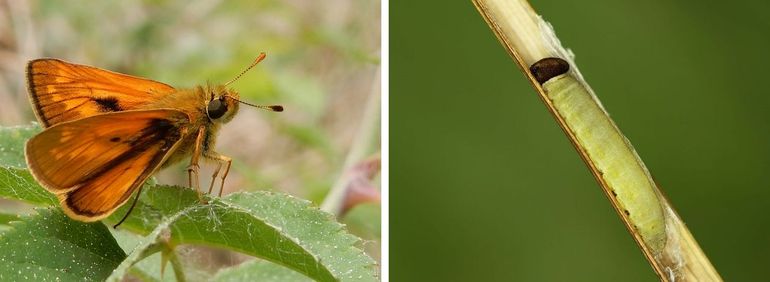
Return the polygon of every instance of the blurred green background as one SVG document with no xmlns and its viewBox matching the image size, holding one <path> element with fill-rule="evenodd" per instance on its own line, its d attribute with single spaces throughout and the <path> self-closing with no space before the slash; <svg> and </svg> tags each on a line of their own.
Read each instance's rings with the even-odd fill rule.
<svg viewBox="0 0 770 282">
<path fill-rule="evenodd" d="M 393 0 L 390 4 L 390 134 L 391 138 L 390 187 L 390 268 L 393 281 L 653 281 L 657 279 L 592 176 L 522 74 L 469 1 L 415 1 Z M 721 275 L 728 281 L 755 281 L 766 279 L 770 262 L 770 146 L 770 93 L 764 85 L 770 72 L 770 23 L 767 19 L 770 1 L 689 1 L 535 0 L 531 5 L 552 23 L 563 44 L 574 51 L 580 69 L 622 131 L 629 138 Z"/>
<path fill-rule="evenodd" d="M 247 190 L 272 190 L 285 192 L 321 205 L 333 185 L 350 179 L 351 172 L 344 169 L 352 147 L 363 146 L 362 154 L 349 163 L 354 164 L 370 156 L 379 164 L 379 111 L 367 111 L 367 102 L 380 103 L 380 0 L 288 1 L 269 0 L 205 1 L 160 0 L 152 1 L 24 1 L 0 0 L 0 127 L 27 124 L 35 120 L 27 99 L 24 71 L 27 60 L 42 57 L 51 57 L 158 80 L 179 88 L 188 88 L 207 83 L 223 83 L 231 79 L 252 62 L 260 52 L 267 52 L 267 59 L 230 86 L 240 92 L 243 101 L 260 104 L 283 104 L 286 112 L 273 113 L 242 106 L 237 116 L 219 132 L 217 151 L 233 158 L 233 167 L 227 179 L 224 193 Z M 340 219 L 352 232 L 365 240 L 364 248 L 377 260 L 380 252 L 380 211 L 378 182 L 364 180 L 371 204 L 345 203 L 353 208 Z M 189 251 L 190 263 L 201 269 L 212 270 L 220 266 L 238 263 L 246 258 L 233 253 L 205 249 Z M 187 186 L 186 162 L 161 171 L 157 178 L 160 183 Z M 203 164 L 201 172 L 202 186 L 207 188 L 214 165 Z M 0 211 L 7 212 L 21 208 L 18 203 L 0 200 Z M 370 124 L 363 124 L 364 116 L 373 116 Z"/>
</svg>

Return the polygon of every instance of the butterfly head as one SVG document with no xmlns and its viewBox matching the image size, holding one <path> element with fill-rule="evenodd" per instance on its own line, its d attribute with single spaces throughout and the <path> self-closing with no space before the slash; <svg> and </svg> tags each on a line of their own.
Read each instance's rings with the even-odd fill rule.
<svg viewBox="0 0 770 282">
<path fill-rule="evenodd" d="M 217 86 L 209 90 L 209 99 L 206 105 L 206 111 L 207 115 L 211 121 L 215 121 L 223 123 L 229 122 L 235 115 L 238 111 L 239 107 L 239 95 L 235 90 L 227 89 L 223 86 Z"/>
<path fill-rule="evenodd" d="M 279 105 L 256 105 L 241 101 L 238 92 L 227 88 L 227 86 L 239 79 L 244 74 L 260 62 L 267 56 L 263 53 L 261 53 L 250 66 L 243 71 L 233 79 L 223 85 L 222 85 L 207 89 L 210 99 L 206 106 L 206 111 L 210 120 L 225 123 L 230 121 L 238 111 L 240 103 L 254 107 L 276 112 L 280 112 L 283 111 L 283 107 Z"/>
</svg>

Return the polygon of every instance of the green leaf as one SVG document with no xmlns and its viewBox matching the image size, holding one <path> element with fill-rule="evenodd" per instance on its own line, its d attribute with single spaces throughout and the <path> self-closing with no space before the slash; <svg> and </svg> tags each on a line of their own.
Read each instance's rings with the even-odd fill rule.
<svg viewBox="0 0 770 282">
<path fill-rule="evenodd" d="M 14 199 L 24 201 L 32 204 L 47 205 L 58 205 L 58 201 L 54 195 L 47 191 L 38 184 L 27 170 L 19 168 L 0 167 L 0 198 Z"/>
<path fill-rule="evenodd" d="M 143 241 L 137 245 L 131 253 L 112 273 L 105 281 L 122 281 L 129 272 L 130 269 L 139 261 L 163 249 L 168 247 L 170 232 L 169 225 L 176 221 L 176 217 L 181 216 L 179 212 L 176 216 L 172 217 L 158 225 L 152 233 L 145 237 Z"/>
<path fill-rule="evenodd" d="M 219 271 L 212 280 L 216 282 L 229 282 L 250 281 L 273 282 L 299 282 L 312 281 L 312 280 L 300 274 L 282 266 L 262 260 L 257 259 L 251 261 L 245 262 L 239 265 Z"/>
<path fill-rule="evenodd" d="M 360 239 L 346 232 L 341 224 L 337 223 L 332 215 L 310 206 L 310 202 L 302 200 L 283 194 L 264 192 L 257 193 L 236 193 L 228 195 L 222 201 L 244 209 L 251 215 L 267 222 L 274 226 L 282 233 L 296 242 L 315 256 L 317 261 L 319 261 L 331 271 L 336 279 L 347 281 L 359 281 L 376 280 L 374 272 L 374 260 L 363 253 L 356 245 L 360 244 Z M 287 256 L 286 252 L 280 255 Z M 312 265 L 306 265 L 309 269 Z"/>
<path fill-rule="evenodd" d="M 8 225 L 11 223 L 9 222 L 17 221 L 20 219 L 18 215 L 12 214 L 0 213 L 0 225 Z"/>
<path fill-rule="evenodd" d="M 0 213 L 0 236 L 2 236 L 2 233 L 11 229 L 10 225 L 10 222 L 17 221 L 19 220 L 19 216 L 15 214 L 12 214 Z"/>
<path fill-rule="evenodd" d="M 0 238 L 0 281 L 18 281 L 22 280 L 41 281 L 69 281 L 102 280 L 108 276 L 112 271 L 126 256 L 105 226 L 101 223 L 85 223 L 72 220 L 62 213 L 51 209 L 39 209 L 37 214 L 29 217 L 23 217 L 21 222 L 11 222 L 12 229 L 4 232 Z"/>
<path fill-rule="evenodd" d="M 132 276 L 142 281 L 178 281 L 173 271 L 162 271 L 161 266 L 162 262 L 161 253 L 155 253 L 135 263 L 132 268 L 128 270 L 128 275 Z M 131 255 L 145 240 L 145 237 L 120 229 L 111 229 L 113 235 L 123 250 Z M 185 275 L 188 279 L 191 277 L 199 278 L 192 281 L 205 281 L 210 274 L 206 273 L 203 269 L 186 269 Z"/>
<path fill-rule="evenodd" d="M 320 281 L 375 281 L 374 261 L 355 246 L 360 240 L 345 232 L 341 224 L 335 222 L 331 215 L 312 207 L 309 202 L 297 199 L 287 195 L 269 192 L 236 193 L 223 198 L 207 198 L 209 205 L 199 205 L 196 193 L 186 188 L 171 186 L 157 186 L 146 189 L 134 211 L 120 227 L 140 233 L 154 229 L 143 244 L 133 252 L 157 251 L 157 245 L 199 244 L 229 249 L 265 259 L 285 266 Z M 107 220 L 115 223 L 125 213 L 124 206 Z M 124 275 L 133 261 L 123 267 L 120 275 Z M 136 261 L 144 257 L 146 253 L 135 257 Z"/>
<path fill-rule="evenodd" d="M 45 204 L 47 205 L 59 203 L 56 197 L 41 187 L 26 169 L 26 163 L 24 155 L 24 145 L 29 138 L 40 132 L 40 127 L 36 125 L 30 126 L 0 127 L 0 198 L 4 198 L 20 200 L 34 204 Z"/>
<path fill-rule="evenodd" d="M 26 163 L 24 155 L 24 145 L 27 140 L 36 134 L 41 130 L 39 126 L 35 125 L 31 126 L 0 127 L 0 165 L 8 167 L 26 168 Z"/>
</svg>

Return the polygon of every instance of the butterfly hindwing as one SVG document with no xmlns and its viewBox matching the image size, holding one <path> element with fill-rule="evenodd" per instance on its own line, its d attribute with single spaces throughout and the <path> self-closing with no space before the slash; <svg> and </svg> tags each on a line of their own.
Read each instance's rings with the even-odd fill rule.
<svg viewBox="0 0 770 282">
<path fill-rule="evenodd" d="M 175 92 L 174 88 L 166 84 L 147 79 L 118 73 L 89 66 L 74 64 L 56 59 L 38 59 L 29 62 L 27 68 L 28 89 L 35 113 L 44 127 L 48 127 L 59 123 L 78 119 L 102 113 L 133 110 L 140 106 L 156 100 L 161 96 Z"/>
<path fill-rule="evenodd" d="M 57 124 L 45 130 L 28 141 L 25 148 L 28 167 L 35 178 L 46 188 L 57 195 L 61 202 L 65 212 L 72 217 L 85 221 L 94 221 L 106 217 L 127 200 L 131 193 L 159 168 L 185 136 L 189 118 L 185 113 L 170 109 L 140 110 L 102 114 L 81 119 Z"/>
</svg>

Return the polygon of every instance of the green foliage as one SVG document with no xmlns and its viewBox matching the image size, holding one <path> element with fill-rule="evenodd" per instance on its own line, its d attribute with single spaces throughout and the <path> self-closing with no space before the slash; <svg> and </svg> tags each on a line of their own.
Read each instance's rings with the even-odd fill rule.
<svg viewBox="0 0 770 282">
<path fill-rule="evenodd" d="M 14 214 L 6 214 L 0 213 L 0 225 L 8 225 L 10 222 L 19 220 L 19 216 Z"/>
<path fill-rule="evenodd" d="M 253 272 L 268 268 L 283 269 L 272 271 L 276 277 L 300 277 L 300 273 L 319 281 L 376 281 L 374 261 L 359 249 L 360 240 L 346 232 L 341 224 L 337 223 L 332 216 L 319 210 L 308 202 L 287 195 L 269 192 L 247 192 L 231 194 L 222 198 L 204 197 L 209 204 L 200 204 L 196 192 L 182 186 L 145 185 L 134 210 L 119 228 L 145 237 L 138 240 L 129 236 L 112 236 L 102 223 L 85 224 L 70 219 L 57 210 L 42 209 L 35 215 L 20 218 L 21 222 L 11 224 L 11 228 L 0 235 L 0 246 L 4 246 L 3 256 L 13 256 L 15 264 L 4 264 L 0 269 L 0 277 L 25 274 L 26 266 L 36 266 L 42 262 L 51 263 L 38 266 L 51 271 L 33 273 L 49 275 L 43 278 L 70 277 L 74 280 L 87 279 L 121 281 L 128 275 L 139 277 L 164 277 L 162 273 L 148 273 L 148 268 L 136 268 L 137 263 L 159 251 L 163 261 L 169 260 L 179 280 L 184 273 L 174 251 L 176 246 L 187 244 L 215 247 L 239 252 L 263 259 L 258 266 L 250 264 L 233 267 L 218 275 L 218 280 L 230 277 L 255 277 Z M 0 197 L 43 206 L 58 205 L 58 201 L 35 182 L 27 170 L 8 166 L 0 162 Z M 24 138 L 0 139 L 1 145 L 18 153 Z M 118 222 L 126 213 L 129 205 L 125 205 L 104 221 L 111 224 Z M 88 257 L 92 254 L 102 254 L 108 251 L 121 255 L 102 255 L 102 261 Z M 127 258 L 114 238 L 128 241 L 119 244 L 130 251 Z M 12 134 L 13 129 L 26 133 L 30 128 L 4 129 L 3 134 Z M 68 259 L 49 259 L 49 250 Z M 19 252 L 6 252 L 6 245 L 19 247 Z M 29 243 L 41 252 L 21 252 L 22 248 L 29 250 Z M 3 160 L 15 161 L 21 156 L 9 154 Z M 81 266 L 91 269 L 88 273 L 75 271 Z M 286 267 L 264 266 L 269 261 Z M 71 251 L 77 245 L 88 251 Z M 286 268 L 297 271 L 288 275 Z M 82 246 L 75 243 L 89 243 Z"/>
<path fill-rule="evenodd" d="M 5 167 L 0 167 L 0 197 L 3 198 L 21 200 L 31 204 L 50 205 L 59 204 L 54 195 L 46 191 L 41 187 L 37 183 L 29 172 L 25 169 Z"/>
<path fill-rule="evenodd" d="M 19 126 L 17 127 L 0 127 L 0 139 L 2 142 L 0 145 L 0 162 L 3 166 L 25 168 L 26 166 L 26 162 L 24 156 L 24 142 L 40 131 L 40 126 Z"/>
<path fill-rule="evenodd" d="M 14 222 L 11 229 L 3 233 L 0 239 L 0 262 L 0 281 L 18 281 L 22 280 L 39 281 L 68 281 L 101 280 L 109 276 L 112 271 L 126 256 L 106 227 L 100 223 L 84 223 L 71 220 L 61 212 L 50 208 L 40 209 L 36 215 L 21 218 L 21 222 Z"/>
<path fill-rule="evenodd" d="M 279 282 L 290 282 L 311 281 L 310 279 L 286 268 L 276 264 L 270 263 L 260 260 L 253 260 L 234 267 L 222 270 L 212 280 L 216 282 L 229 282 L 248 281 Z"/>
</svg>

